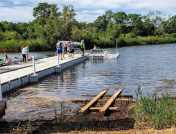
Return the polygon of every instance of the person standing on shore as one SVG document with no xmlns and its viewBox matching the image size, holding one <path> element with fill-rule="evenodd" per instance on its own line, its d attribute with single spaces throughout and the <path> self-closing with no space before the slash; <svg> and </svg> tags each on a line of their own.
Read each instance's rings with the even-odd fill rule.
<svg viewBox="0 0 176 134">
<path fill-rule="evenodd" d="M 85 52 L 85 43 L 83 39 L 80 44 L 80 47 L 82 52 L 82 56 L 84 56 Z"/>
</svg>

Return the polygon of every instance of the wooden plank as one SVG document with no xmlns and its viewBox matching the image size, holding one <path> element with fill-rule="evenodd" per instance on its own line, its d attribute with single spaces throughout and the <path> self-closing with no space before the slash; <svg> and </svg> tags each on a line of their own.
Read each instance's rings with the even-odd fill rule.
<svg viewBox="0 0 176 134">
<path fill-rule="evenodd" d="M 118 98 L 117 101 L 123 101 L 121 102 L 125 101 L 124 102 L 131 100 L 128 98 Z"/>
<path fill-rule="evenodd" d="M 104 90 L 100 92 L 97 96 L 90 101 L 90 102 L 80 109 L 81 114 L 82 113 L 86 111 L 96 102 L 97 102 L 97 100 L 103 96 L 109 89 L 104 89 Z"/>
<path fill-rule="evenodd" d="M 132 101 L 132 99 L 126 98 L 119 98 L 119 95 L 118 98 L 113 101 L 117 103 L 120 102 L 127 102 L 127 103 L 131 101 Z M 98 102 L 102 102 L 101 103 L 106 101 L 106 102 L 111 98 L 106 98 L 102 97 L 104 98 L 98 100 Z"/>
<path fill-rule="evenodd" d="M 100 107 L 90 107 L 89 110 L 94 111 L 98 111 L 102 108 Z M 109 110 L 112 111 L 118 111 L 119 109 L 119 107 L 109 107 Z"/>
<path fill-rule="evenodd" d="M 106 112 L 107 109 L 108 111 L 108 109 L 114 101 L 115 101 L 116 97 L 120 95 L 124 88 L 119 88 L 107 102 L 100 110 L 100 112 Z"/>
<path fill-rule="evenodd" d="M 133 95 L 120 95 L 117 97 L 121 98 L 125 97 L 126 98 L 133 98 Z M 92 97 L 95 97 L 97 95 L 93 95 L 85 94 L 83 95 L 80 96 Z M 107 98 L 113 96 L 110 94 L 106 94 L 102 97 Z"/>
</svg>

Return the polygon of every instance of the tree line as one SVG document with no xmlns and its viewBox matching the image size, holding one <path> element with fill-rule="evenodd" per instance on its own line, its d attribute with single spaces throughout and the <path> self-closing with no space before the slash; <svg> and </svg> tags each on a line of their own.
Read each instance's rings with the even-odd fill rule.
<svg viewBox="0 0 176 134">
<path fill-rule="evenodd" d="M 35 18 L 32 22 L 26 23 L 23 22 L 15 23 L 5 21 L 0 23 L 0 51 L 19 51 L 20 46 L 28 44 L 31 49 L 35 51 L 40 50 L 54 50 L 57 40 L 72 40 L 79 41 L 82 39 L 84 39 L 86 43 L 86 47 L 90 49 L 93 45 L 97 45 L 100 47 L 115 47 L 115 40 L 118 40 L 120 46 L 137 45 L 150 44 L 167 43 L 171 43 L 176 42 L 176 16 L 173 16 L 167 19 L 161 17 L 160 12 L 150 12 L 146 15 L 136 14 L 128 14 L 124 12 L 113 12 L 110 10 L 106 11 L 103 15 L 99 16 L 95 21 L 91 23 L 87 23 L 79 22 L 75 19 L 76 13 L 73 6 L 64 6 L 61 11 L 56 4 L 43 3 L 39 3 L 38 6 L 33 9 L 33 15 Z"/>
</svg>

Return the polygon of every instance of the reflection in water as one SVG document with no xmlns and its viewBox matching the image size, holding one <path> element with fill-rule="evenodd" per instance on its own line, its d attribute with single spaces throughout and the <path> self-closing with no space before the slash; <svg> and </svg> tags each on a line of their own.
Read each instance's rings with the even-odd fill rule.
<svg viewBox="0 0 176 134">
<path fill-rule="evenodd" d="M 125 89 L 122 94 L 129 94 L 135 96 L 135 90 L 139 84 L 142 86 L 142 92 L 146 94 L 153 91 L 155 88 L 158 93 L 161 93 L 166 91 L 169 93 L 175 94 L 176 80 L 176 73 L 175 69 L 176 59 L 176 45 L 171 45 L 145 46 L 119 48 L 120 56 L 118 60 L 94 61 L 90 60 L 68 69 L 57 75 L 53 75 L 41 81 L 37 84 L 26 87 L 21 89 L 17 91 L 18 96 L 14 96 L 9 97 L 7 115 L 4 117 L 7 119 L 19 119 L 19 117 L 25 119 L 32 118 L 35 112 L 37 118 L 37 114 L 42 115 L 48 111 L 53 117 L 53 110 L 59 108 L 59 101 L 74 99 L 87 99 L 86 94 L 92 95 L 96 94 L 105 88 L 113 88 L 108 93 L 114 93 L 116 88 L 122 85 L 125 85 Z M 43 104 L 35 102 L 45 102 Z"/>
</svg>

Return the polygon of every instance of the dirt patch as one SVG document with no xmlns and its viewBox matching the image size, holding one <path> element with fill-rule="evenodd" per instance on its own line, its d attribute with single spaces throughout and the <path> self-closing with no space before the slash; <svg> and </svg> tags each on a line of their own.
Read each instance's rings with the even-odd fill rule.
<svg viewBox="0 0 176 134">
<path fill-rule="evenodd" d="M 74 115 L 68 115 L 64 114 L 68 111 L 68 107 L 63 106 L 63 108 L 60 113 L 54 113 L 54 119 L 50 120 L 45 120 L 41 118 L 37 117 L 38 119 L 39 120 L 31 121 L 33 120 L 27 121 L 19 122 L 1 122 L 0 133 L 19 133 L 17 134 L 24 133 L 41 133 L 45 134 L 52 133 L 80 133 L 85 131 L 85 133 L 88 132 L 98 132 L 117 131 L 133 129 L 134 127 L 134 120 L 127 112 L 130 105 L 126 103 L 122 103 L 120 111 L 105 115 L 100 113 L 94 112 L 85 114 L 81 114 L 77 112 L 79 111 L 74 111 Z M 27 99 L 31 100 L 29 99 L 35 100 L 37 97 L 37 99 L 41 99 L 42 101 L 46 99 L 48 101 L 45 97 L 34 96 Z M 83 102 L 82 104 L 82 100 L 80 105 L 84 105 L 87 101 Z M 53 102 L 52 98 L 50 101 Z M 78 102 L 80 103 L 80 99 Z"/>
<path fill-rule="evenodd" d="M 36 96 L 32 96 L 25 98 L 28 100 L 29 100 L 34 107 L 39 107 L 46 108 L 51 107 L 57 102 L 57 98 L 55 98 L 48 96 L 42 96 L 34 95 Z"/>
</svg>

